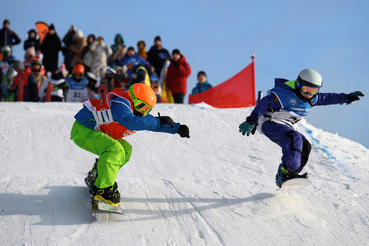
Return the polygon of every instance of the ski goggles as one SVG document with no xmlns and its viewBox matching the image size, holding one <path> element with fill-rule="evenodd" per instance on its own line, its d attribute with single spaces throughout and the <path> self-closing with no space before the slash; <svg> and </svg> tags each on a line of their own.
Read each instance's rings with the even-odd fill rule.
<svg viewBox="0 0 369 246">
<path fill-rule="evenodd" d="M 152 107 L 143 101 L 137 98 L 134 93 L 133 88 L 133 86 L 132 85 L 129 89 L 130 95 L 133 101 L 134 106 L 137 111 L 141 113 L 145 116 L 148 115 L 153 108 L 154 107 Z"/>
<path fill-rule="evenodd" d="M 74 76 L 77 76 L 82 77 L 84 75 L 81 73 L 76 72 L 75 71 Z"/>
<path fill-rule="evenodd" d="M 318 93 L 319 89 L 318 87 L 313 87 L 305 85 L 302 85 L 301 87 L 301 91 L 305 94 L 307 94 L 314 95 Z"/>
<path fill-rule="evenodd" d="M 141 113 L 145 116 L 149 114 L 153 108 L 144 102 L 138 99 L 137 98 L 134 102 L 134 106 L 137 111 Z"/>
</svg>

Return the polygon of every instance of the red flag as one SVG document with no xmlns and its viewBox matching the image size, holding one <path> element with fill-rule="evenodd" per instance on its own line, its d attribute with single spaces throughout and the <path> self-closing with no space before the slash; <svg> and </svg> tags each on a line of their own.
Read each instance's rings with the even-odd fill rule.
<svg viewBox="0 0 369 246">
<path fill-rule="evenodd" d="M 198 94 L 189 96 L 189 104 L 199 103 L 204 102 L 214 107 L 221 108 L 231 108 L 250 107 L 256 105 L 255 84 L 255 73 L 254 58 L 253 62 L 240 72 L 231 78 L 224 82 L 210 89 Z"/>
<path fill-rule="evenodd" d="M 40 38 L 41 42 L 43 41 L 46 36 L 46 35 L 49 31 L 49 28 L 47 24 L 43 22 L 38 22 L 35 24 L 38 31 L 38 34 Z"/>
</svg>

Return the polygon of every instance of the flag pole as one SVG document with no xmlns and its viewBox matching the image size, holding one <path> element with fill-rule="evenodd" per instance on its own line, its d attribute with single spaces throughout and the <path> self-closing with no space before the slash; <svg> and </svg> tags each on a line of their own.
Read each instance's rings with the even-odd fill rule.
<svg viewBox="0 0 369 246">
<path fill-rule="evenodd" d="M 251 57 L 252 59 L 252 76 L 253 84 L 254 98 L 254 102 L 256 106 L 256 88 L 255 83 L 256 85 L 255 76 L 255 52 L 253 52 Z"/>
</svg>

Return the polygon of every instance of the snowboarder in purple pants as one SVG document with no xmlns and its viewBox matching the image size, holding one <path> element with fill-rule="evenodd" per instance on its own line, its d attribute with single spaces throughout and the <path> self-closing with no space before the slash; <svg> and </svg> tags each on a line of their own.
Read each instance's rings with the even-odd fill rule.
<svg viewBox="0 0 369 246">
<path fill-rule="evenodd" d="M 247 117 L 245 122 L 241 123 L 238 130 L 244 135 L 254 135 L 257 129 L 271 140 L 282 148 L 282 162 L 279 166 L 276 176 L 276 183 L 279 188 L 284 182 L 290 179 L 297 178 L 307 178 L 307 174 L 299 175 L 299 174 L 307 163 L 311 149 L 310 143 L 300 132 L 296 131 L 297 123 L 307 115 L 313 107 L 318 106 L 338 104 L 349 104 L 360 99 L 360 97 L 366 97 L 362 91 L 356 91 L 349 94 L 339 93 L 318 93 L 323 83 L 321 75 L 317 72 L 311 69 L 304 69 L 299 74 L 297 80 L 275 79 L 275 87 L 268 91 L 268 95 L 261 99 L 255 107 L 250 116 Z"/>
</svg>

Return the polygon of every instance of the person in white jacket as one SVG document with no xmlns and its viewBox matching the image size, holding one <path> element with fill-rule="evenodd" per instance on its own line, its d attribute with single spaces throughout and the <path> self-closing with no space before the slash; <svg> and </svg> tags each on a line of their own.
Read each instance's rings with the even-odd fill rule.
<svg viewBox="0 0 369 246">
<path fill-rule="evenodd" d="M 67 93 L 68 85 L 65 80 L 63 74 L 60 72 L 52 75 L 51 78 L 48 78 L 43 81 L 39 89 L 38 95 L 41 102 L 45 102 L 46 93 L 49 80 L 51 83 L 51 101 L 61 102 L 65 102 L 65 98 Z"/>
<path fill-rule="evenodd" d="M 91 72 L 97 77 L 103 77 L 106 71 L 107 65 L 107 57 L 111 55 L 113 53 L 109 45 L 104 43 L 104 39 L 100 36 L 90 45 L 90 49 L 93 54 L 93 58 L 91 66 Z"/>
</svg>

